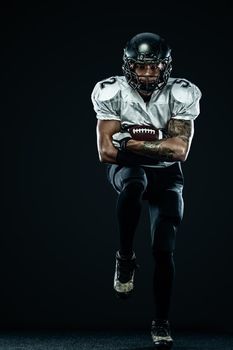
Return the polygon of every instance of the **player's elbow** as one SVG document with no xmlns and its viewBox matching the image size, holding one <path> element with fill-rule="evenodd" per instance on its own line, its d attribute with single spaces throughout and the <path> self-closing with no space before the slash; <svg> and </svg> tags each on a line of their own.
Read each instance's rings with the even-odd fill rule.
<svg viewBox="0 0 233 350">
<path fill-rule="evenodd" d="M 117 151 L 114 147 L 113 149 L 106 149 L 102 148 L 98 153 L 99 153 L 99 159 L 101 163 L 115 163 L 115 162 Z"/>
<path fill-rule="evenodd" d="M 178 160 L 182 162 L 185 162 L 187 158 L 187 154 L 183 154 L 179 156 Z"/>
<path fill-rule="evenodd" d="M 98 152 L 99 157 L 99 161 L 102 163 L 106 163 L 107 161 L 107 156 L 105 152 L 101 151 Z"/>
<path fill-rule="evenodd" d="M 175 142 L 173 144 L 174 160 L 177 161 L 185 162 L 187 159 L 189 151 L 190 145 L 190 144 L 184 141 L 179 138 L 175 138 Z"/>
<path fill-rule="evenodd" d="M 180 147 L 177 151 L 176 156 L 176 160 L 178 161 L 185 162 L 187 159 L 188 155 L 188 151 L 187 147 Z"/>
</svg>

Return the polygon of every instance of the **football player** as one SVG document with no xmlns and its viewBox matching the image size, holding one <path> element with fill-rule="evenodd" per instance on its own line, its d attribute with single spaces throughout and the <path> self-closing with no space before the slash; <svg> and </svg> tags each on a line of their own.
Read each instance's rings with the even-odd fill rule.
<svg viewBox="0 0 233 350">
<path fill-rule="evenodd" d="M 117 193 L 116 213 L 120 239 L 119 248 L 116 253 L 116 262 L 114 280 L 114 289 L 118 296 L 125 298 L 130 296 L 134 288 L 134 277 L 137 266 L 136 257 L 133 247 L 135 232 L 139 221 L 143 200 L 147 200 L 150 218 L 152 252 L 154 259 L 153 293 L 154 299 L 154 309 L 152 317 L 151 336 L 156 348 L 171 348 L 173 342 L 169 319 L 169 313 L 175 273 L 174 256 L 176 234 L 183 217 L 184 202 L 182 194 L 184 182 L 181 164 L 187 159 L 194 133 L 194 121 L 200 112 L 200 104 L 201 92 L 195 84 L 183 78 L 170 77 L 172 66 L 171 49 L 167 42 L 159 35 L 153 33 L 145 32 L 134 36 L 126 43 L 123 56 L 123 75 L 110 77 L 96 83 L 91 95 L 93 106 L 97 119 L 97 144 L 99 161 L 106 164 L 106 177 Z M 158 134 L 163 136 L 153 141 L 148 141 L 145 133 L 145 139 L 135 141 L 128 129 L 134 125 L 141 126 L 150 126 L 160 131 Z"/>
</svg>

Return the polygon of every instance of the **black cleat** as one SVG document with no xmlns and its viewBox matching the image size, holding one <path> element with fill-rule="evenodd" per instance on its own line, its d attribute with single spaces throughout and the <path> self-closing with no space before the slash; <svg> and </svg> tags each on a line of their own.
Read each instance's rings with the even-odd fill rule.
<svg viewBox="0 0 233 350">
<path fill-rule="evenodd" d="M 160 350 L 166 350 L 171 349 L 171 348 L 173 344 L 173 340 L 171 336 L 170 326 L 168 320 L 153 320 L 152 323 L 151 333 L 152 339 L 154 343 L 155 349 Z"/>
<path fill-rule="evenodd" d="M 114 279 L 114 288 L 116 292 L 116 295 L 122 299 L 126 299 L 131 296 L 132 292 L 134 288 L 134 279 L 135 269 L 139 267 L 136 263 L 136 258 L 135 253 L 132 254 L 134 255 L 130 258 L 121 257 L 119 251 L 117 251 L 116 256 L 116 263 Z"/>
</svg>

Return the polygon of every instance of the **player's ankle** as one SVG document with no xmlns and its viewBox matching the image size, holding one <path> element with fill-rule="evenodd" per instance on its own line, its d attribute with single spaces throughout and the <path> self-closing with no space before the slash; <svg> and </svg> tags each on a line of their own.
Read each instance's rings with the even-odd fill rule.
<svg viewBox="0 0 233 350">
<path fill-rule="evenodd" d="M 119 254 L 121 258 L 125 259 L 129 259 L 133 257 L 134 253 L 133 251 L 125 251 L 119 250 Z"/>
</svg>

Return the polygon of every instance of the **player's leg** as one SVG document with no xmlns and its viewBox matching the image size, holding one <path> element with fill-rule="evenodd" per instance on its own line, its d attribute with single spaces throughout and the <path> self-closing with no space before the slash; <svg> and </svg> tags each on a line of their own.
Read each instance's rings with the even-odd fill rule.
<svg viewBox="0 0 233 350">
<path fill-rule="evenodd" d="M 160 319 L 168 319 L 169 317 L 170 304 L 175 274 L 175 267 L 173 254 L 175 247 L 176 234 L 182 215 L 182 198 L 178 192 L 174 191 L 168 191 L 164 194 L 163 201 L 165 198 L 167 202 L 162 204 L 159 208 L 156 223 L 155 231 L 153 231 L 153 241 L 152 246 L 155 265 L 154 270 L 154 291 L 155 313 L 155 318 Z M 154 205 L 150 202 L 150 213 L 154 212 Z M 172 215 L 167 211 L 173 207 L 174 209 L 174 215 Z"/>
<path fill-rule="evenodd" d="M 155 303 L 154 320 L 152 323 L 152 337 L 155 345 L 159 346 L 163 345 L 168 348 L 172 345 L 173 341 L 170 334 L 169 323 L 169 314 L 171 303 L 172 292 L 175 274 L 175 267 L 173 253 L 175 249 L 175 245 L 176 233 L 183 217 L 183 199 L 182 195 L 183 183 L 183 178 L 177 165 L 173 169 L 159 171 L 156 178 L 159 189 L 156 199 L 149 200 L 149 209 L 151 225 L 152 243 L 152 249 L 155 263 L 153 284 L 154 288 L 154 305 Z"/>
<path fill-rule="evenodd" d="M 142 167 L 128 167 L 112 166 L 110 170 L 108 178 L 110 182 L 118 193 L 116 208 L 117 220 L 119 229 L 120 237 L 120 254 L 123 256 L 133 256 L 133 241 L 135 233 L 139 220 L 141 212 L 142 206 L 143 195 L 146 189 L 147 185 L 147 179 L 145 171 Z"/>
<path fill-rule="evenodd" d="M 114 288 L 122 297 L 126 297 L 131 293 L 133 289 L 134 273 L 136 265 L 136 257 L 133 248 L 134 237 L 141 213 L 143 196 L 147 186 L 147 178 L 144 169 L 140 167 L 123 167 L 112 165 L 108 174 L 108 179 L 118 193 L 116 208 L 117 219 L 120 238 L 119 250 L 116 254 L 116 271 L 114 281 Z"/>
</svg>

